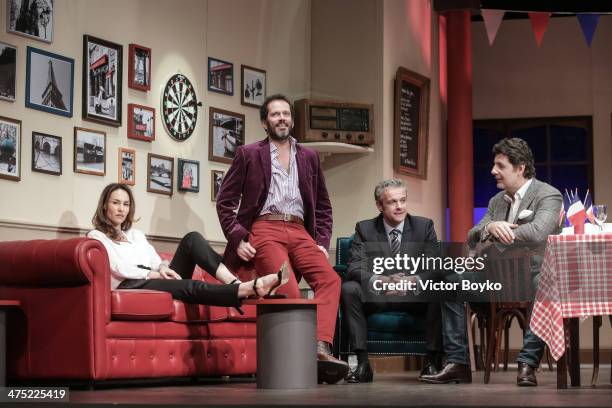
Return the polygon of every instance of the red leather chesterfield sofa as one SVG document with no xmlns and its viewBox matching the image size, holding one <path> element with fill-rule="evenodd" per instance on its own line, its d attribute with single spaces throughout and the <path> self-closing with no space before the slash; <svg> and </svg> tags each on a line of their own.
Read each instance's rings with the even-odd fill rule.
<svg viewBox="0 0 612 408">
<path fill-rule="evenodd" d="M 255 306 L 242 306 L 246 315 L 241 315 L 233 308 L 189 305 L 173 300 L 168 293 L 143 290 L 110 290 L 110 269 L 105 248 L 98 241 L 85 238 L 63 240 L 0 241 L 0 299 L 20 300 L 21 310 L 10 314 L 7 323 L 7 378 L 15 380 L 38 380 L 61 379 L 84 380 L 90 382 L 118 379 L 188 376 L 210 376 L 254 374 L 256 370 Z M 198 269 L 193 277 L 214 282 L 212 277 Z"/>
</svg>

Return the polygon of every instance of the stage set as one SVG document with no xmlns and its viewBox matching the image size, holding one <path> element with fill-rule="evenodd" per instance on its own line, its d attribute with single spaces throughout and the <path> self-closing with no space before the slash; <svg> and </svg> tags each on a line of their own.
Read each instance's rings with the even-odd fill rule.
<svg viewBox="0 0 612 408">
<path fill-rule="evenodd" d="M 612 175 L 612 1 L 401 0 L 3 0 L 0 9 L 0 125 L 0 406 L 183 407 L 612 407 L 612 224 L 606 222 Z M 375 273 L 358 261 L 367 242 L 377 244 L 388 259 L 405 254 L 410 239 L 437 247 L 460 242 L 464 261 L 487 254 L 486 267 L 529 295 L 459 300 L 442 330 L 443 306 L 436 320 L 418 307 L 374 310 L 362 298 Z M 541 252 L 507 250 L 514 242 L 543 244 Z M 385 274 L 385 283 L 420 281 L 402 272 Z M 378 296 L 413 295 L 408 290 L 375 290 Z M 531 339 L 530 360 L 522 361 L 523 339 Z M 463 360 L 451 360 L 452 347 L 468 350 Z"/>
</svg>

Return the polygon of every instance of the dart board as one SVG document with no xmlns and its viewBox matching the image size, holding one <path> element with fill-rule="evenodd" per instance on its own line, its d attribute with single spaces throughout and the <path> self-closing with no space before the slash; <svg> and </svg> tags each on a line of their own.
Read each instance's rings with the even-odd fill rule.
<svg viewBox="0 0 612 408">
<path fill-rule="evenodd" d="M 165 128 L 172 138 L 178 141 L 183 141 L 189 138 L 194 131 L 197 120 L 197 111 L 198 103 L 194 88 L 188 78 L 180 74 L 175 74 L 168 80 L 163 89 L 161 104 L 162 117 Z"/>
</svg>

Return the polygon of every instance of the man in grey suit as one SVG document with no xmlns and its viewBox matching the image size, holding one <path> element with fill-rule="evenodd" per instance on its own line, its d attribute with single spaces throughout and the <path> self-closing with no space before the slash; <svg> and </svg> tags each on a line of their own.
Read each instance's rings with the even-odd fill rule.
<svg viewBox="0 0 612 408">
<path fill-rule="evenodd" d="M 510 245 L 516 242 L 546 243 L 547 236 L 560 233 L 559 217 L 562 204 L 562 195 L 557 189 L 548 184 L 535 179 L 535 171 L 533 153 L 525 141 L 519 138 L 507 138 L 502 140 L 493 147 L 494 163 L 491 173 L 495 178 L 498 188 L 502 190 L 490 200 L 487 212 L 480 222 L 468 232 L 468 244 L 473 248 L 479 243 L 491 242 L 503 245 Z M 448 356 L 446 365 L 438 374 L 421 377 L 422 381 L 434 383 L 461 382 L 469 368 L 465 331 L 465 318 L 463 306 L 457 302 L 445 302 L 442 307 L 444 340 L 444 348 Z M 544 350 L 544 342 L 540 339 L 527 327 L 523 340 L 523 346 L 517 357 L 518 366 L 517 386 L 537 386 L 535 371 L 538 366 Z M 534 256 L 532 260 L 532 272 L 534 272 L 534 285 L 537 285 L 542 257 Z"/>
</svg>

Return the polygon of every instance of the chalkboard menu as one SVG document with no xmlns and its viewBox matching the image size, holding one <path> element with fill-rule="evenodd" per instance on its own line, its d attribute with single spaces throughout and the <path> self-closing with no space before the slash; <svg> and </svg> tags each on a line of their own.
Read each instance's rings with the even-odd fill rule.
<svg viewBox="0 0 612 408">
<path fill-rule="evenodd" d="M 394 168 L 396 172 L 426 179 L 426 173 L 428 118 L 429 96 L 429 79 L 405 68 L 399 67 L 396 74 L 395 87 L 394 149 Z"/>
</svg>

